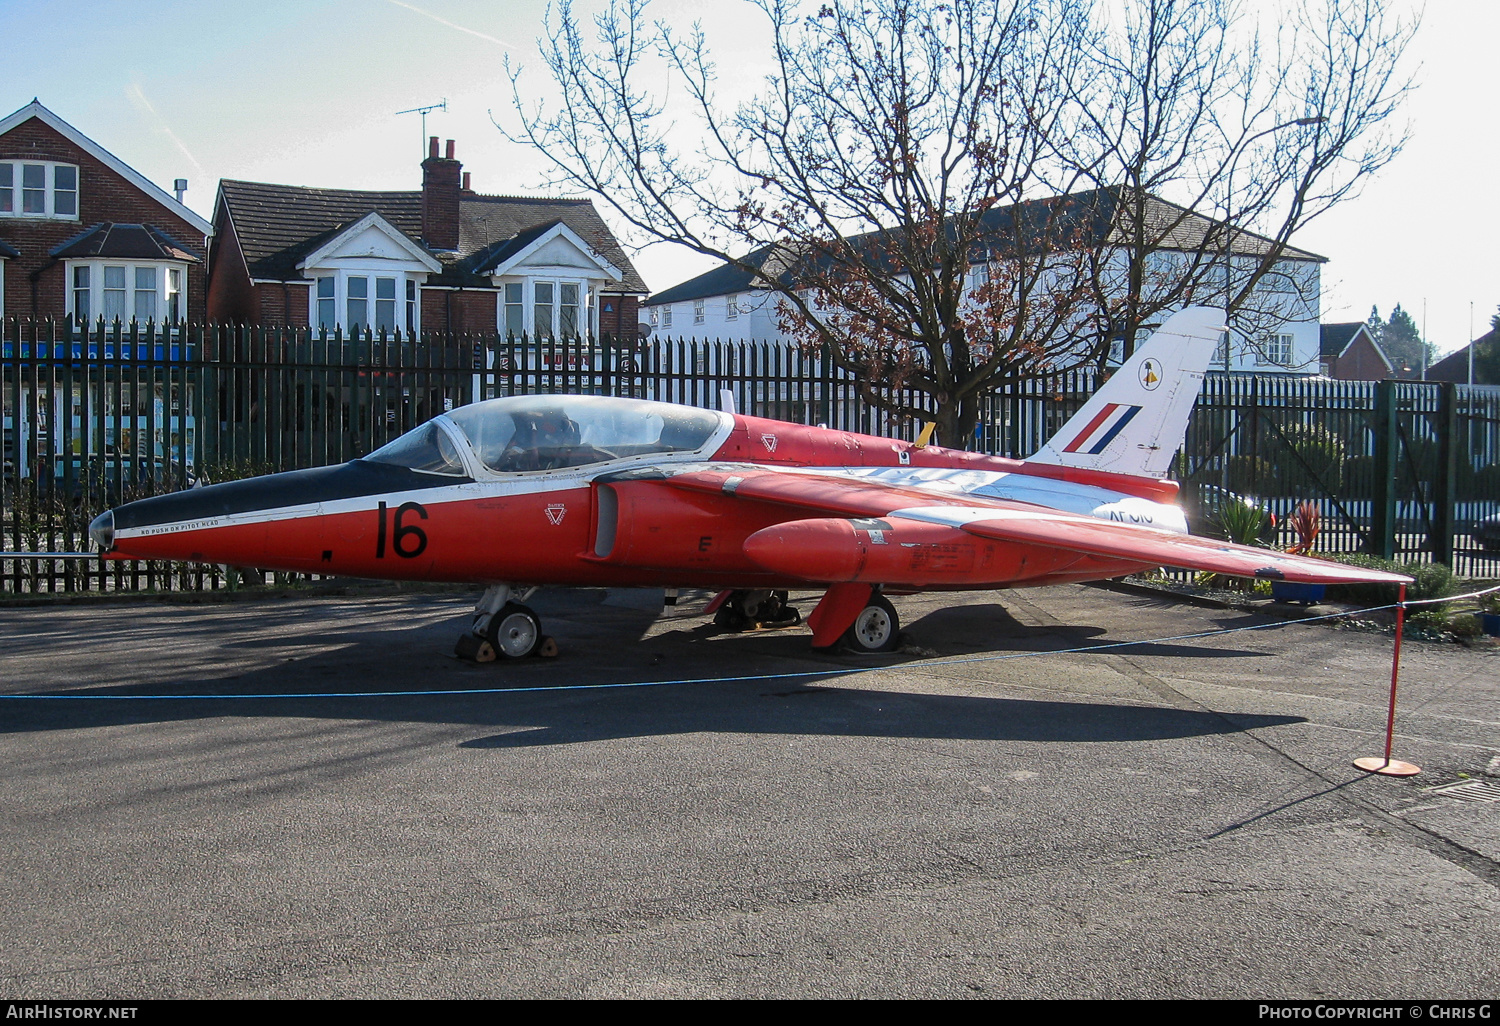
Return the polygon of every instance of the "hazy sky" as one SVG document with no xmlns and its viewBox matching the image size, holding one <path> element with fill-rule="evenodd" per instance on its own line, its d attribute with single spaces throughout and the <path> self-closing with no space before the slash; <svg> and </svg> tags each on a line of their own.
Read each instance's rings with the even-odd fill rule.
<svg viewBox="0 0 1500 1026">
<path fill-rule="evenodd" d="M 539 157 L 505 140 L 490 120 L 511 110 L 511 88 L 502 64 L 507 56 L 535 71 L 545 0 L 318 0 L 73 2 L 0 0 L 0 116 L 37 99 L 163 188 L 180 176 L 190 180 L 187 204 L 208 218 L 219 177 L 327 187 L 414 189 L 420 185 L 421 118 L 395 112 L 447 99 L 448 110 L 428 116 L 427 133 L 453 139 L 478 192 L 530 194 L 542 183 Z M 1484 190 L 1497 165 L 1497 133 L 1492 122 L 1494 40 L 1500 37 L 1500 5 L 1430 0 L 1416 45 L 1421 87 L 1405 109 L 1415 135 L 1404 153 L 1355 199 L 1314 224 L 1293 241 L 1330 259 L 1324 270 L 1324 321 L 1363 320 L 1374 303 L 1384 316 L 1398 302 L 1422 322 L 1424 301 L 1428 338 L 1447 351 L 1469 339 L 1470 305 L 1476 334 L 1484 332 L 1500 298 L 1495 239 L 1500 237 L 1500 202 Z M 764 72 L 753 21 L 736 0 L 656 0 L 654 10 L 678 26 L 702 17 L 726 72 L 752 86 Z M 653 290 L 662 290 L 710 266 L 702 258 L 657 246 L 637 256 L 636 264 Z"/>
</svg>

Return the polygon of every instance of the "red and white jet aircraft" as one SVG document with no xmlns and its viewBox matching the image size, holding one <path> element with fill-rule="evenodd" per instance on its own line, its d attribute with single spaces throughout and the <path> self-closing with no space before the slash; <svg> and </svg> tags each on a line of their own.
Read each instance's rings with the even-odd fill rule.
<svg viewBox="0 0 1500 1026">
<path fill-rule="evenodd" d="M 988 589 L 1099 580 L 1164 565 L 1243 576 L 1307 582 L 1405 582 L 1408 578 L 1189 535 L 1167 470 L 1222 332 L 1220 310 L 1191 308 L 1173 315 L 1035 456 L 1022 461 L 664 403 L 601 396 L 525 395 L 479 402 L 439 416 L 361 460 L 220 484 L 132 502 L 99 516 L 90 532 L 109 558 L 185 560 L 381 579 L 469 582 L 488 586 L 458 653 L 477 659 L 530 655 L 544 639 L 537 615 L 516 600 L 536 585 L 722 588 L 712 609 L 725 625 L 796 621 L 785 605 L 786 589 L 826 589 L 808 619 L 814 647 L 844 643 L 868 652 L 896 646 L 898 617 L 881 590 Z"/>
</svg>

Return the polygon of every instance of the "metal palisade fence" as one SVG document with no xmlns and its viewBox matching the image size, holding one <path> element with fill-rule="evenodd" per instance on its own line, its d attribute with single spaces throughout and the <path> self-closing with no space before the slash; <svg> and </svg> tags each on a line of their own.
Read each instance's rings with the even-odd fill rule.
<svg viewBox="0 0 1500 1026">
<path fill-rule="evenodd" d="M 444 410 L 492 397 L 535 392 L 612 394 L 717 408 L 726 389 L 740 412 L 876 435 L 913 439 L 922 424 L 892 416 L 870 402 L 832 360 L 777 343 L 752 341 L 529 339 L 474 334 L 394 338 L 309 332 L 306 328 L 99 324 L 87 331 L 62 323 L 9 320 L 0 333 L 0 399 L 3 403 L 3 469 L 0 485 L 0 594 L 218 588 L 235 579 L 216 566 L 86 559 L 88 522 L 105 508 L 148 495 L 256 474 L 338 463 L 364 455 Z M 1445 563 L 1464 576 L 1500 574 L 1500 551 L 1487 551 L 1473 533 L 1474 522 L 1500 512 L 1500 389 L 1413 382 L 1349 382 L 1278 375 L 1208 375 L 1176 467 L 1188 507 L 1210 508 L 1228 495 L 1253 496 L 1283 516 L 1304 500 L 1317 504 L 1324 523 L 1318 553 L 1362 552 Z M 1033 379 L 986 397 L 972 448 L 1019 458 L 1034 452 L 1095 391 L 1095 374 L 1076 371 Z"/>
</svg>

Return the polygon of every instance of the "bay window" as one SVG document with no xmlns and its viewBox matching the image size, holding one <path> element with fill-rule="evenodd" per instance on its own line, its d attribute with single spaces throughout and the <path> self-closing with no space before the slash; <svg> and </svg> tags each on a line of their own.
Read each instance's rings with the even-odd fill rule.
<svg viewBox="0 0 1500 1026">
<path fill-rule="evenodd" d="M 185 266 L 160 262 L 100 260 L 67 261 L 67 311 L 79 323 L 84 324 L 102 318 L 107 322 L 177 322 L 186 315 Z"/>
<path fill-rule="evenodd" d="M 499 332 L 519 338 L 524 334 L 534 338 L 577 338 L 592 335 L 594 330 L 596 293 L 588 281 L 570 280 L 537 280 L 530 279 L 500 282 L 501 293 L 497 317 Z"/>
<path fill-rule="evenodd" d="M 402 329 L 408 335 L 415 335 L 419 326 L 419 289 L 417 281 L 405 274 L 339 273 L 314 276 L 310 315 L 313 328 L 330 331 L 341 330 L 348 333 L 371 331 L 378 335 L 393 335 Z"/>
</svg>

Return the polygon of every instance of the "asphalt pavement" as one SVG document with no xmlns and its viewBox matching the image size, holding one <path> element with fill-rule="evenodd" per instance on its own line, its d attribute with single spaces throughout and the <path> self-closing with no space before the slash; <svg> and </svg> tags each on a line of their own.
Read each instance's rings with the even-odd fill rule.
<svg viewBox="0 0 1500 1026">
<path fill-rule="evenodd" d="M 474 597 L 425 592 L 277 598 L 227 604 L 108 603 L 0 609 L 0 693 L 75 697 L 0 700 L 0 759 L 7 769 L 0 812 L 0 994 L 7 998 L 310 997 L 1011 997 L 1496 998 L 1500 988 L 1500 819 L 1499 778 L 1500 651 L 1421 641 L 1404 648 L 1395 754 L 1425 771 L 1410 780 L 1367 776 L 1351 760 L 1382 753 L 1392 640 L 1388 633 L 1308 623 L 1078 654 L 1078 648 L 1272 622 L 1252 614 L 1076 585 L 1027 591 L 898 597 L 909 649 L 879 658 L 813 653 L 806 628 L 726 635 L 689 603 L 663 617 L 601 592 L 541 593 L 534 602 L 561 656 L 472 666 L 450 655 Z M 1468 800 L 1432 788 L 1471 780 Z"/>
</svg>

